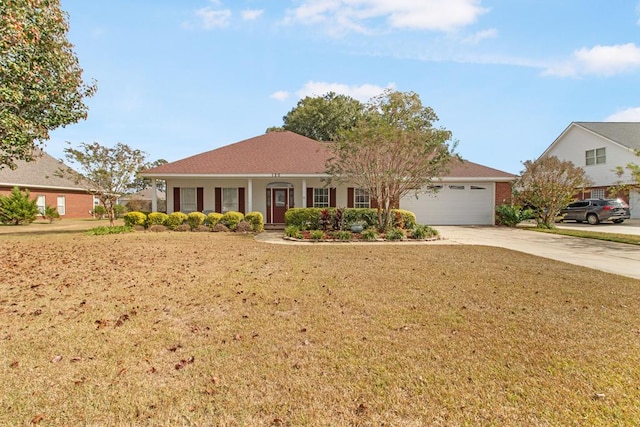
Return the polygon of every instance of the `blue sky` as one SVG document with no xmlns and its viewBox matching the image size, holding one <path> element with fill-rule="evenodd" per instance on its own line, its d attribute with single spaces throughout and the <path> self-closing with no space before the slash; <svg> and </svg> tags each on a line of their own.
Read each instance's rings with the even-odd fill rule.
<svg viewBox="0 0 640 427">
<path fill-rule="evenodd" d="M 89 101 L 89 119 L 53 132 L 46 151 L 55 157 L 62 158 L 66 140 L 73 146 L 96 141 L 108 146 L 121 142 L 149 153 L 149 160 L 176 160 L 264 133 L 268 127 L 282 125 L 282 118 L 304 96 L 322 95 L 331 90 L 365 101 L 387 88 L 418 93 L 424 105 L 434 108 L 440 120 L 436 125 L 452 131 L 464 159 L 517 174 L 523 161 L 537 158 L 572 121 L 640 121 L 640 0 L 631 0 L 319 0 L 61 0 L 62 8 L 70 14 L 70 37 L 87 79 L 96 79 L 99 91 Z"/>
</svg>

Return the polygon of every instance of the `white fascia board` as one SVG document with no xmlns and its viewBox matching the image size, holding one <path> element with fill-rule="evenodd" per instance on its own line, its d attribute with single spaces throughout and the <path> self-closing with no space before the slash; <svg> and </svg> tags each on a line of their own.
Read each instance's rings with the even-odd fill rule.
<svg viewBox="0 0 640 427">
<path fill-rule="evenodd" d="M 509 182 L 514 181 L 519 177 L 511 177 L 513 178 L 505 177 L 444 177 L 442 178 L 438 178 L 431 180 L 434 182 L 448 182 L 446 183 L 455 182 Z"/>
</svg>

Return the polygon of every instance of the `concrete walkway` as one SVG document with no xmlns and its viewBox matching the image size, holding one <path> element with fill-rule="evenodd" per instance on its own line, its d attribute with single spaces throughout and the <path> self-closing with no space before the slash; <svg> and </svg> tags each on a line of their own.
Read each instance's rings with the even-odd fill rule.
<svg viewBox="0 0 640 427">
<path fill-rule="evenodd" d="M 455 245 L 459 244 L 478 245 L 501 247 L 538 256 L 633 278 L 640 279 L 640 246 L 544 233 L 513 228 L 482 226 L 437 226 L 436 228 L 440 233 L 442 240 L 429 242 L 373 243 L 321 243 L 293 242 L 282 239 L 282 231 L 275 232 L 271 231 L 262 233 L 256 236 L 256 240 L 275 244 L 326 245 L 338 244 L 361 245 L 375 244 L 428 245 Z"/>
</svg>

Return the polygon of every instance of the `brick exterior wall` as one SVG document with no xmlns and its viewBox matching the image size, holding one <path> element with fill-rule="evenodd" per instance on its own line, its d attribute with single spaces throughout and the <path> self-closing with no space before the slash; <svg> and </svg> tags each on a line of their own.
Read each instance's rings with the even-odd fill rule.
<svg viewBox="0 0 640 427">
<path fill-rule="evenodd" d="M 83 191 L 61 191 L 46 189 L 30 189 L 30 198 L 35 200 L 38 196 L 45 195 L 45 204 L 53 207 L 57 207 L 57 196 L 65 196 L 65 214 L 61 215 L 61 219 L 68 218 L 68 219 L 87 218 L 92 218 L 90 212 L 94 209 L 93 200 L 93 196 Z M 0 195 L 6 196 L 11 194 L 12 188 L 6 187 L 0 187 Z"/>
<path fill-rule="evenodd" d="M 612 194 L 610 190 L 612 188 L 609 186 L 601 186 L 599 187 L 593 187 L 587 188 L 577 194 L 576 194 L 575 198 L 578 200 L 592 198 L 598 198 L 598 194 L 597 193 L 594 197 L 593 190 L 599 190 L 598 193 L 605 193 L 603 198 L 618 198 L 622 199 L 625 203 L 629 204 L 629 191 L 621 191 L 616 194 Z"/>
<path fill-rule="evenodd" d="M 505 203 L 510 203 L 512 199 L 512 182 L 495 182 L 495 207 Z"/>
</svg>

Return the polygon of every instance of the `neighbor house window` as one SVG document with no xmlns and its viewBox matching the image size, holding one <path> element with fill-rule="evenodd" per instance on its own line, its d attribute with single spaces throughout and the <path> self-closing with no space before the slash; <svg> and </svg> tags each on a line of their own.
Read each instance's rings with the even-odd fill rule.
<svg viewBox="0 0 640 427">
<path fill-rule="evenodd" d="M 222 214 L 230 211 L 239 211 L 239 207 L 238 188 L 222 188 Z"/>
<path fill-rule="evenodd" d="M 587 150 L 585 153 L 585 164 L 587 165 L 606 164 L 606 148 L 597 148 L 599 149 Z"/>
<path fill-rule="evenodd" d="M 58 196 L 57 199 L 57 210 L 60 215 L 65 215 L 66 213 L 66 197 L 64 196 Z"/>
<path fill-rule="evenodd" d="M 43 215 L 45 214 L 46 202 L 46 198 L 44 195 L 41 195 L 37 196 L 37 204 L 38 210 L 41 215 Z"/>
<path fill-rule="evenodd" d="M 592 189 L 591 192 L 591 198 L 604 198 L 605 196 L 605 189 L 601 188 L 597 189 Z"/>
<path fill-rule="evenodd" d="M 180 188 L 180 211 L 184 213 L 188 213 L 193 212 L 197 210 L 197 203 L 196 188 L 186 188 L 182 187 L 184 188 Z"/>
<path fill-rule="evenodd" d="M 368 190 L 361 188 L 354 188 L 354 208 L 370 208 L 370 196 Z"/>
<path fill-rule="evenodd" d="M 313 207 L 318 208 L 326 208 L 330 206 L 329 193 L 330 195 L 329 188 L 313 188 Z"/>
</svg>

